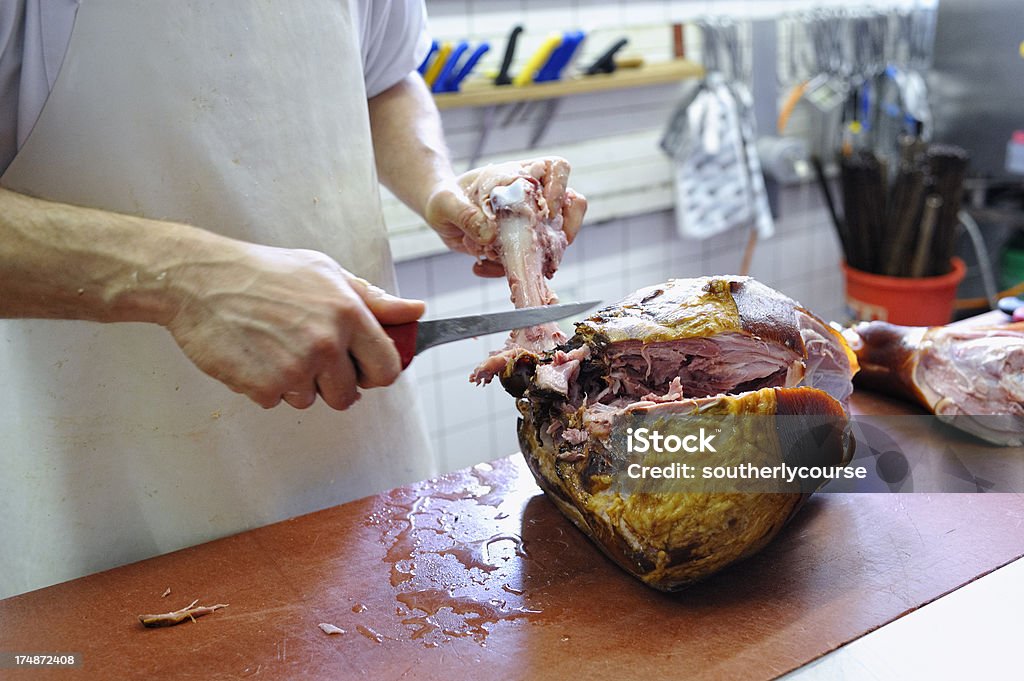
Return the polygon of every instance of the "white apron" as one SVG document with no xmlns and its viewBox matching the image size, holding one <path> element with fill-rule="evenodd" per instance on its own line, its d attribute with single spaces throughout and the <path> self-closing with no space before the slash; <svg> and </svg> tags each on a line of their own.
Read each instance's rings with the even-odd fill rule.
<svg viewBox="0 0 1024 681">
<path fill-rule="evenodd" d="M 379 202 L 352 0 L 307 0 L 291 13 L 275 2 L 85 0 L 80 7 L 63 68 L 33 133 L 0 181 L 5 187 L 46 199 L 192 224 L 232 237 L 270 245 L 322 250 L 357 274 L 393 292 L 395 284 Z M 268 412 L 203 374 L 187 360 L 164 329 L 154 325 L 12 320 L 0 322 L 0 598 L 331 505 L 434 474 L 435 468 L 407 377 L 391 388 L 368 390 L 351 410 L 336 413 L 320 403 L 305 412 L 282 405 Z"/>
</svg>

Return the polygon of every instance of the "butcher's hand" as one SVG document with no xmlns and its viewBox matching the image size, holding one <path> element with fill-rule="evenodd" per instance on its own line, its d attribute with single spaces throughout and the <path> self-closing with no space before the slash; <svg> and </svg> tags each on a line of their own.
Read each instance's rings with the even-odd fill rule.
<svg viewBox="0 0 1024 681">
<path fill-rule="evenodd" d="M 568 187 L 570 164 L 559 156 L 495 164 L 468 171 L 454 180 L 440 183 L 431 194 L 426 205 L 425 218 L 450 249 L 475 256 L 474 273 L 486 277 L 499 277 L 505 274 L 493 248 L 497 234 L 496 222 L 484 205 L 494 187 L 510 185 L 521 177 L 532 177 L 540 183 L 550 219 L 561 218 L 563 230 L 570 245 L 580 230 L 587 205 L 585 197 Z"/>
<path fill-rule="evenodd" d="M 328 405 L 342 411 L 359 399 L 359 389 L 394 383 L 401 370 L 399 354 L 380 324 L 399 324 L 414 321 L 424 313 L 424 302 L 394 297 L 346 271 L 332 259 L 320 252 L 244 244 L 237 253 L 197 270 L 190 268 L 189 288 L 172 319 L 165 324 L 185 354 L 203 371 L 268 409 L 283 400 L 299 410 L 312 406 L 319 394 Z"/>
</svg>

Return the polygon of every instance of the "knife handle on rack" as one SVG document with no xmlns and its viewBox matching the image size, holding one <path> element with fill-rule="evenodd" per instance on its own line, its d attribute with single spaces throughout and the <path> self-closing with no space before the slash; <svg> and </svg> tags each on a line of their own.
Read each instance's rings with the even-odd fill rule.
<svg viewBox="0 0 1024 681">
<path fill-rule="evenodd" d="M 512 85 L 512 79 L 510 75 L 510 69 L 515 54 L 518 37 L 524 30 L 521 25 L 517 25 L 512 30 L 509 36 L 501 65 L 501 69 L 494 82 L 497 86 Z"/>
<path fill-rule="evenodd" d="M 549 35 L 535 52 L 530 57 L 520 72 L 512 80 L 513 86 L 520 87 L 527 85 L 534 81 L 536 75 L 544 64 L 548 61 L 552 54 L 562 43 L 564 39 L 563 34 L 555 32 Z"/>
<path fill-rule="evenodd" d="M 428 53 L 421 64 L 417 69 L 421 76 L 424 76 L 431 62 L 431 58 L 439 51 L 439 42 L 433 39 Z"/>
<path fill-rule="evenodd" d="M 448 81 L 457 71 L 458 63 L 464 52 L 468 51 L 468 43 L 465 41 L 460 41 L 453 49 L 450 53 L 444 65 L 432 85 L 431 90 L 435 93 L 444 92 Z"/>
<path fill-rule="evenodd" d="M 619 51 L 629 42 L 627 38 L 620 38 L 588 67 L 584 71 L 584 75 L 594 75 L 602 73 L 610 73 L 614 72 L 616 68 L 615 61 L 615 55 Z"/>
<path fill-rule="evenodd" d="M 458 92 L 462 82 L 473 70 L 481 58 L 490 48 L 489 43 L 483 41 L 457 69 L 453 70 L 449 77 L 441 84 L 440 92 Z"/>
<path fill-rule="evenodd" d="M 553 51 L 548 60 L 537 72 L 534 82 L 547 82 L 560 80 L 567 65 L 577 51 L 584 38 L 585 34 L 581 31 L 565 32 L 561 45 Z"/>
<path fill-rule="evenodd" d="M 401 365 L 403 370 L 408 367 L 416 353 L 418 328 L 418 321 L 408 322 L 408 323 L 392 325 L 382 325 L 383 330 L 394 342 L 399 354 L 401 361 Z"/>
<path fill-rule="evenodd" d="M 428 87 L 432 88 L 437 79 L 448 60 L 453 48 L 452 42 L 443 42 L 440 46 L 437 55 L 435 59 L 427 69 L 423 77 Z"/>
</svg>

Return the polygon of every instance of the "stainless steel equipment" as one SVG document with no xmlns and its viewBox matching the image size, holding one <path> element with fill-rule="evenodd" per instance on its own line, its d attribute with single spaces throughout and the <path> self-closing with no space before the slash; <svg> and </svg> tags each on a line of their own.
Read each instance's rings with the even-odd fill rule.
<svg viewBox="0 0 1024 681">
<path fill-rule="evenodd" d="M 939 4 L 934 51 L 934 61 L 929 82 L 935 126 L 935 140 L 955 144 L 968 150 L 971 158 L 971 174 L 996 180 L 1021 180 L 1020 176 L 1010 174 L 1005 167 L 1007 145 L 1014 130 L 1024 129 L 1024 55 L 1020 49 L 1024 38 L 1021 0 L 941 0 Z"/>
</svg>

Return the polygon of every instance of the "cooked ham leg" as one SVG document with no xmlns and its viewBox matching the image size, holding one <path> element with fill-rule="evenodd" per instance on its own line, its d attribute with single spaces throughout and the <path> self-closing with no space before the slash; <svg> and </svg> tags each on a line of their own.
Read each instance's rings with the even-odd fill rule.
<svg viewBox="0 0 1024 681">
<path fill-rule="evenodd" d="M 537 481 L 553 503 L 620 566 L 657 589 L 674 590 L 705 577 L 757 551 L 771 540 L 821 481 L 799 488 L 758 489 L 743 482 L 732 488 L 692 487 L 681 479 L 648 487 L 632 486 L 631 464 L 690 463 L 698 471 L 707 465 L 746 463 L 771 466 L 798 461 L 815 466 L 843 466 L 854 454 L 844 403 L 851 393 L 856 361 L 840 334 L 793 300 L 749 278 L 725 276 L 674 280 L 640 290 L 576 323 L 574 336 L 552 352 L 517 357 L 511 376 L 502 373 L 502 386 L 518 399 L 520 447 Z M 720 433 L 717 452 L 697 455 L 631 452 L 626 437 L 640 425 L 684 437 L 702 426 Z"/>
<path fill-rule="evenodd" d="M 557 269 L 567 245 L 567 238 L 562 228 L 563 218 L 558 202 L 564 197 L 544 195 L 548 185 L 563 186 L 569 171 L 568 163 L 561 159 L 541 161 L 507 184 L 498 184 L 494 178 L 502 177 L 499 170 L 483 176 L 469 192 L 493 219 L 497 229 L 497 238 L 488 256 L 504 265 L 514 307 L 518 308 L 548 305 L 559 301 L 547 283 Z M 519 355 L 525 352 L 536 353 L 547 351 L 564 342 L 566 337 L 555 323 L 513 331 L 504 349 L 489 356 L 471 375 L 470 380 L 477 383 L 487 383 Z M 557 180 L 548 180 L 551 175 L 557 175 Z"/>
<path fill-rule="evenodd" d="M 1006 446 L 1024 445 L 1024 323 L 989 328 L 923 327 L 904 327 L 876 321 L 860 324 L 845 333 L 860 362 L 861 370 L 855 381 L 858 386 L 873 389 L 920 403 L 944 421 L 989 442 Z"/>
</svg>

